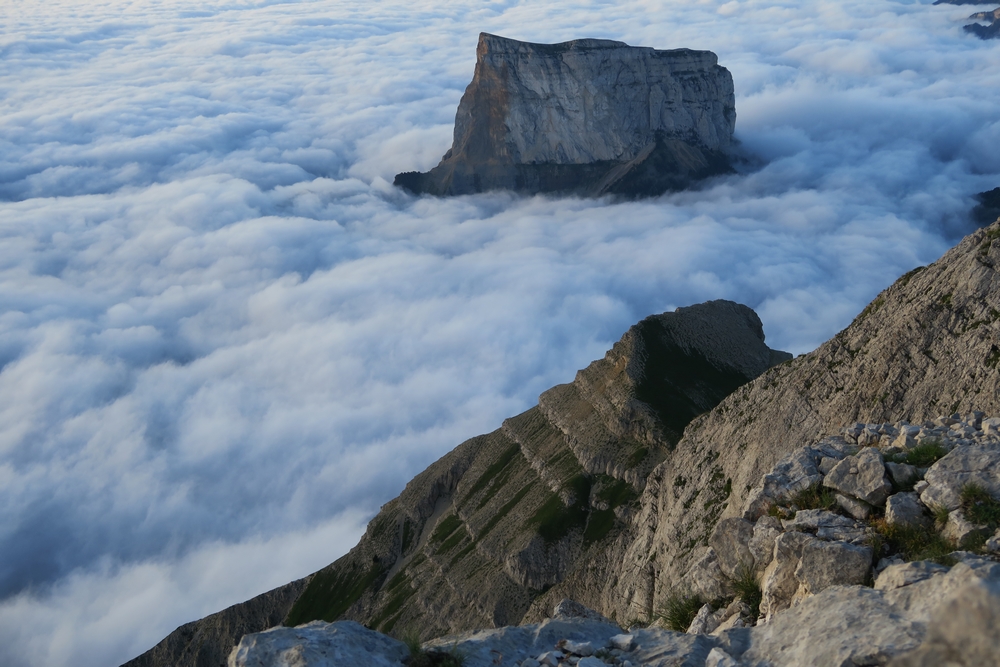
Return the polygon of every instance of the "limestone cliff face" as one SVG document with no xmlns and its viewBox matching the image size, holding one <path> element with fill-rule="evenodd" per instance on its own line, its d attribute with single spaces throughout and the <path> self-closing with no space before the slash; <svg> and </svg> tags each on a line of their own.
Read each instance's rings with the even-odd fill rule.
<svg viewBox="0 0 1000 667">
<path fill-rule="evenodd" d="M 348 554 L 302 583 L 270 593 L 287 602 L 284 623 L 294 625 L 314 620 L 353 619 L 390 634 L 416 629 L 426 638 L 469 629 L 517 624 L 540 595 L 607 551 L 630 522 L 651 470 L 669 458 L 687 423 L 787 355 L 767 348 L 759 318 L 748 308 L 728 301 L 715 301 L 647 318 L 630 329 L 605 357 L 579 372 L 574 382 L 544 392 L 538 406 L 505 421 L 499 430 L 466 441 L 412 480 L 397 498 L 384 505 L 359 544 Z M 211 617 L 180 629 L 130 665 L 199 665 L 191 641 L 214 643 L 213 655 L 226 655 L 240 638 L 215 630 L 216 624 Z M 242 618 L 262 618 L 254 600 L 224 612 Z"/>
<path fill-rule="evenodd" d="M 1000 221 L 972 234 L 930 266 L 909 272 L 884 291 L 844 330 L 816 350 L 772 369 L 734 392 L 710 412 L 691 421 L 672 455 L 651 472 L 630 533 L 623 533 L 607 557 L 620 560 L 614 580 L 572 572 L 561 585 L 568 591 L 587 591 L 586 601 L 606 614 L 617 613 L 618 618 L 647 615 L 660 606 L 697 558 L 720 517 L 741 516 L 752 488 L 792 447 L 817 441 L 819 437 L 852 422 L 874 423 L 907 420 L 914 424 L 941 414 L 976 410 L 1000 414 Z M 591 567 L 596 573 L 609 566 L 597 564 Z M 552 598 L 566 591 L 552 590 Z M 732 491 L 721 493 L 722 484 Z"/>
<path fill-rule="evenodd" d="M 683 49 L 669 50 L 635 47 L 611 40 L 583 39 L 553 45 L 525 43 L 484 33 L 480 35 L 475 74 L 460 103 L 456 117 L 453 145 L 438 166 L 426 174 L 411 172 L 397 175 L 396 183 L 414 191 L 442 195 L 464 194 L 494 189 L 509 189 L 527 192 L 570 191 L 589 194 L 657 194 L 725 170 L 736 119 L 732 77 L 711 52 Z"/>
</svg>

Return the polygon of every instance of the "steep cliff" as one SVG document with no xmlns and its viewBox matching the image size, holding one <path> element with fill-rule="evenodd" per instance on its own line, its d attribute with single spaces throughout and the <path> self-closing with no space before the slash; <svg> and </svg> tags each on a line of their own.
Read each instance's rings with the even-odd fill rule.
<svg viewBox="0 0 1000 667">
<path fill-rule="evenodd" d="M 466 441 L 412 480 L 398 497 L 385 505 L 370 524 L 364 537 L 350 553 L 313 575 L 305 587 L 279 589 L 269 595 L 295 600 L 284 623 L 294 625 L 317 619 L 352 619 L 391 634 L 415 629 L 425 636 L 519 623 L 536 598 L 586 563 L 597 560 L 628 524 L 651 469 L 671 457 L 686 424 L 775 363 L 791 358 L 766 347 L 761 322 L 750 308 L 726 301 L 715 301 L 647 318 L 631 328 L 605 357 L 579 372 L 573 383 L 557 386 L 541 395 L 538 406 L 508 420 L 495 432 Z M 225 656 L 240 638 L 217 630 L 219 623 L 212 617 L 184 626 L 129 665 L 219 665 L 194 658 L 214 641 L 212 656 Z M 255 600 L 222 613 L 249 619 L 262 619 Z"/>
<path fill-rule="evenodd" d="M 437 167 L 426 173 L 410 172 L 398 174 L 394 183 L 418 193 L 450 196 L 503 188 L 527 193 L 566 192 L 597 194 L 647 195 L 682 188 L 699 179 L 726 171 L 736 116 L 732 77 L 711 52 L 683 49 L 669 50 L 635 47 L 609 40 L 584 39 L 551 45 L 526 43 L 484 33 L 480 35 L 474 78 L 461 99 L 456 116 L 453 145 Z"/>
<path fill-rule="evenodd" d="M 537 604 L 540 609 L 556 598 L 578 594 L 580 601 L 619 618 L 647 615 L 660 607 L 703 551 L 718 518 L 741 516 L 751 490 L 765 473 L 797 444 L 816 442 L 823 433 L 835 432 L 843 423 L 920 422 L 943 413 L 966 412 L 975 409 L 1000 415 L 1000 221 L 968 236 L 934 264 L 911 271 L 877 296 L 847 328 L 814 351 L 774 368 L 733 393 L 710 412 L 691 421 L 673 455 L 652 471 L 630 532 L 623 534 L 608 553 L 620 573 L 612 580 L 575 572 Z M 719 479 L 731 480 L 731 493 L 720 508 L 712 493 Z"/>
</svg>

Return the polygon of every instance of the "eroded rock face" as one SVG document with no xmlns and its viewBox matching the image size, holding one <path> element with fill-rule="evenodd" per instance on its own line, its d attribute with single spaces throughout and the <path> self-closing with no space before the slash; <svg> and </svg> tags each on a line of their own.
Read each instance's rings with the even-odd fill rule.
<svg viewBox="0 0 1000 667">
<path fill-rule="evenodd" d="M 750 308 L 727 301 L 714 301 L 650 317 L 633 326 L 605 356 L 578 373 L 574 382 L 545 391 L 536 407 L 505 421 L 500 430 L 466 441 L 420 474 L 372 520 L 362 540 L 351 552 L 316 574 L 288 600 L 280 618 L 269 621 L 297 625 L 314 620 L 352 619 L 390 634 L 412 629 L 428 636 L 520 623 L 543 590 L 565 579 L 569 572 L 588 567 L 604 581 L 613 581 L 617 566 L 603 559 L 629 522 L 650 471 L 670 455 L 686 424 L 775 363 L 791 357 L 766 346 L 761 321 Z M 156 659 L 136 664 L 192 667 L 190 636 L 174 634 L 162 643 Z M 200 642 L 225 655 L 240 636 L 214 636 L 195 623 Z M 596 607 L 599 590 L 572 596 Z M 261 631 L 268 625 L 248 626 L 243 632 Z"/>
<path fill-rule="evenodd" d="M 418 193 L 453 196 L 503 188 L 527 193 L 562 192 L 597 195 L 606 194 L 645 195 L 683 188 L 695 180 L 728 170 L 727 154 L 735 126 L 735 101 L 732 77 L 711 52 L 684 49 L 658 50 L 607 40 L 583 39 L 557 44 L 531 44 L 484 33 L 480 35 L 475 74 L 460 103 L 456 117 L 453 144 L 438 166 L 426 173 L 409 172 L 396 175 L 396 184 Z"/>
</svg>

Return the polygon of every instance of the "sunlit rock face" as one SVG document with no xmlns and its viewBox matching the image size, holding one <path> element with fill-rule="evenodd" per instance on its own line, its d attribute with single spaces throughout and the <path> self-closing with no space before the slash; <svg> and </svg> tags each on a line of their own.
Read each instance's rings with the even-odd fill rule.
<svg viewBox="0 0 1000 667">
<path fill-rule="evenodd" d="M 418 193 L 453 196 L 503 188 L 527 193 L 568 192 L 593 195 L 612 194 L 639 196 L 684 188 L 700 179 L 729 170 L 728 156 L 736 121 L 733 79 L 712 52 L 685 49 L 659 50 L 607 40 L 583 39 L 552 45 L 527 43 L 484 33 L 480 35 L 475 74 L 460 103 L 456 117 L 453 145 L 437 167 L 426 173 L 408 172 L 396 176 L 396 184 Z"/>
</svg>

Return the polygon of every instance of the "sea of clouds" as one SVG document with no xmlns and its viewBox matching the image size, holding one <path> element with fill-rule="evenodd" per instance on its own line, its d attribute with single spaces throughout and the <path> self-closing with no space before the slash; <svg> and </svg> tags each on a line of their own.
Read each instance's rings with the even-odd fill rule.
<svg viewBox="0 0 1000 667">
<path fill-rule="evenodd" d="M 761 314 L 770 345 L 802 354 L 831 336 L 902 272 L 933 261 L 968 231 L 972 194 L 1000 185 L 1000 44 L 965 36 L 960 19 L 974 9 L 880 0 L 457 1 L 22 0 L 0 10 L 0 665 L 107 667 L 142 653 L 179 625 L 316 570 L 353 547 L 369 517 L 417 472 L 467 437 L 491 430 L 604 352 L 634 322 L 649 314 L 718 297 L 745 302 Z M 711 49 L 735 75 L 738 137 L 751 160 L 742 172 L 695 191 L 632 203 L 491 194 L 449 199 L 414 198 L 390 186 L 395 172 L 431 168 L 449 146 L 455 109 L 472 74 L 479 31 L 544 43 L 596 36 L 654 47 Z"/>
</svg>

